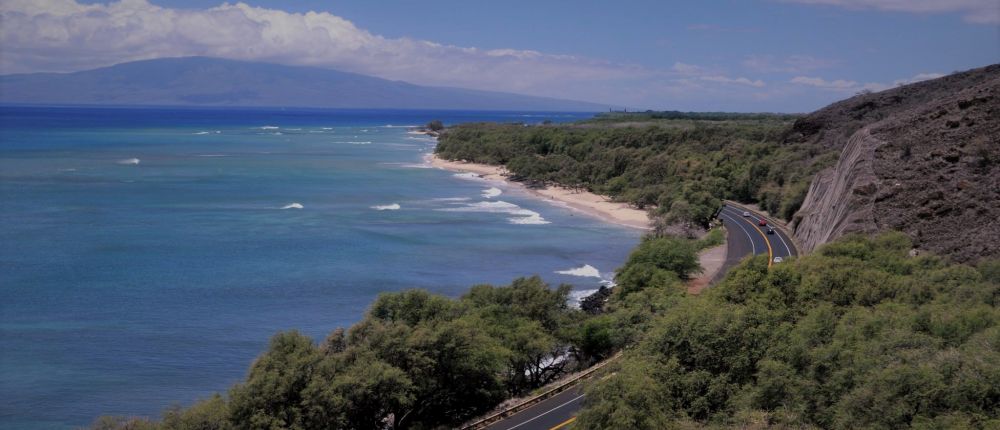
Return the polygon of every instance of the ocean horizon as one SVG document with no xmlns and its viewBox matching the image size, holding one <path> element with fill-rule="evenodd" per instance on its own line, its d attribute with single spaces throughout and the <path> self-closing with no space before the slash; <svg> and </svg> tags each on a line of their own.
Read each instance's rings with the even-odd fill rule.
<svg viewBox="0 0 1000 430">
<path fill-rule="evenodd" d="M 551 284 L 571 283 L 575 298 L 608 282 L 641 237 L 641 231 L 607 223 L 536 197 L 514 185 L 433 168 L 422 159 L 435 145 L 434 139 L 411 130 L 437 118 L 447 124 L 484 121 L 537 123 L 573 121 L 590 117 L 588 113 L 243 108 L 93 107 L 0 106 L 0 273 L 4 299 L 0 309 L 0 421 L 0 429 L 65 429 L 87 425 L 100 415 L 157 416 L 172 404 L 188 405 L 239 382 L 275 332 L 296 329 L 320 341 L 333 329 L 357 322 L 379 293 L 417 287 L 456 298 L 476 284 L 504 285 L 521 276 L 538 275 Z"/>
</svg>

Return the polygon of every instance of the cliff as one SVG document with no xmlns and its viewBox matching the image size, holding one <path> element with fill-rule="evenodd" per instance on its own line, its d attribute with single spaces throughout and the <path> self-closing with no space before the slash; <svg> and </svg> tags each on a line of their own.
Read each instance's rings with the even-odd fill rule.
<svg viewBox="0 0 1000 430">
<path fill-rule="evenodd" d="M 948 256 L 958 261 L 972 262 L 982 257 L 1000 255 L 1000 96 L 1000 65 L 994 65 L 877 93 L 861 95 L 832 105 L 797 121 L 785 140 L 791 142 L 810 142 L 825 148 L 842 148 L 837 164 L 819 173 L 814 179 L 803 204 L 792 220 L 791 227 L 799 244 L 807 251 L 846 234 L 898 230 L 909 234 L 917 248 Z"/>
</svg>

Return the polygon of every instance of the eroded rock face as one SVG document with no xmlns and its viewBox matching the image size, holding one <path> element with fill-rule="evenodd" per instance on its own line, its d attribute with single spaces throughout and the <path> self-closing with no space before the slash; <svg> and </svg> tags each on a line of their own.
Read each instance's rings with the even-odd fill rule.
<svg viewBox="0 0 1000 430">
<path fill-rule="evenodd" d="M 848 139 L 847 144 L 835 166 L 822 171 L 814 178 L 802 207 L 796 215 L 793 224 L 794 233 L 799 244 L 806 252 L 811 251 L 820 245 L 849 233 L 873 233 L 878 231 L 872 212 L 872 199 L 874 192 L 879 186 L 879 179 L 873 169 L 873 152 L 884 143 L 873 137 L 867 128 L 863 128 Z"/>
<path fill-rule="evenodd" d="M 821 145 L 844 145 L 837 165 L 818 174 L 801 209 L 794 217 L 792 227 L 799 244 L 807 250 L 849 233 L 871 233 L 887 230 L 901 230 L 913 238 L 916 248 L 948 256 L 958 261 L 973 262 L 981 258 L 1000 256 L 1000 85 L 1000 64 L 878 93 L 860 96 L 833 105 L 803 119 L 803 125 L 797 124 L 788 138 L 814 142 Z"/>
</svg>

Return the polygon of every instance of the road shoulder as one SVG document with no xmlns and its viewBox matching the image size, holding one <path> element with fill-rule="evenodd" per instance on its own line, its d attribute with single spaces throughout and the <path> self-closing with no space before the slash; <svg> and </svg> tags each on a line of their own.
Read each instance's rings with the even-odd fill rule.
<svg viewBox="0 0 1000 430">
<path fill-rule="evenodd" d="M 704 271 L 696 278 L 689 281 L 687 285 L 687 290 L 689 294 L 699 294 L 703 289 L 707 288 L 723 266 L 727 259 L 728 249 L 728 242 L 711 248 L 706 249 L 699 253 L 699 263 Z"/>
</svg>

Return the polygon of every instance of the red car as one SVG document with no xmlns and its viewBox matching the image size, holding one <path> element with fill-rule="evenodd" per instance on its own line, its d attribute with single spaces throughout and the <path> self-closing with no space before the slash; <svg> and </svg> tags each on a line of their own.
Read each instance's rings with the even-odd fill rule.
<svg viewBox="0 0 1000 430">
<path fill-rule="evenodd" d="M 761 218 L 759 221 L 759 226 L 765 226 L 767 225 L 767 221 L 765 219 Z"/>
</svg>

